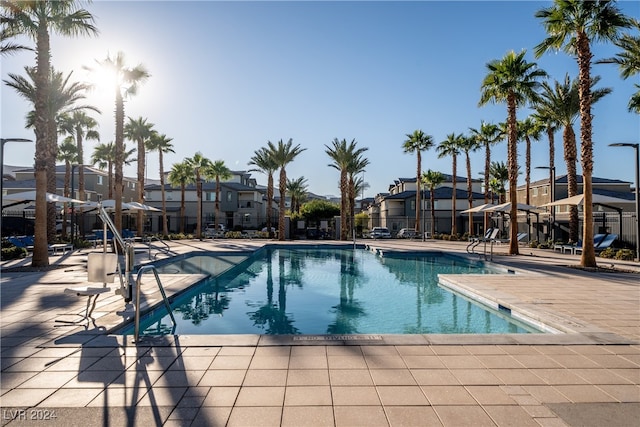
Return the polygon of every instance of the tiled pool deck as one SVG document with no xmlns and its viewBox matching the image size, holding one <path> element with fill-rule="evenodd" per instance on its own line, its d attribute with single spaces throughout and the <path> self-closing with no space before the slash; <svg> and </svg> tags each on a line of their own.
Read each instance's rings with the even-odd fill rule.
<svg viewBox="0 0 640 427">
<path fill-rule="evenodd" d="M 77 251 L 50 259 L 66 267 L 44 273 L 6 272 L 15 262 L 4 263 L 0 284 L 1 384 L 0 402 L 2 425 L 126 426 L 224 426 L 315 426 L 487 426 L 637 426 L 640 415 L 640 274 L 636 273 L 593 273 L 565 267 L 579 262 L 576 256 L 521 248 L 522 256 L 510 257 L 499 254 L 507 249 L 498 247 L 493 261 L 516 271 L 517 275 L 446 277 L 446 282 L 458 290 L 512 309 L 568 333 L 560 334 L 508 335 L 420 335 L 369 337 L 359 336 L 298 339 L 252 335 L 232 336 L 179 336 L 132 344 L 130 339 L 103 333 L 132 312 L 117 295 L 105 294 L 98 299 L 96 328 L 60 326 L 54 320 L 68 319 L 85 309 L 85 299 L 62 293 L 66 287 L 85 283 L 87 251 Z M 175 254 L 201 250 L 252 251 L 265 241 L 194 241 L 172 242 Z M 464 253 L 464 242 L 361 241 L 378 247 L 400 250 L 430 249 Z M 194 282 L 194 277 L 161 275 L 170 295 Z M 148 305 L 159 301 L 150 281 L 143 298 Z M 615 262 L 618 267 L 640 272 L 640 264 Z M 144 262 L 148 253 L 140 253 L 137 261 Z M 610 265 L 613 261 L 599 260 L 601 265 Z"/>
</svg>

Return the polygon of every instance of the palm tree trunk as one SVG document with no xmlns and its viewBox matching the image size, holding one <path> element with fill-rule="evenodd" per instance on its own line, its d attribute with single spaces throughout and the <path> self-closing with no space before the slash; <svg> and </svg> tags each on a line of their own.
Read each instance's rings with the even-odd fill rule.
<svg viewBox="0 0 640 427">
<path fill-rule="evenodd" d="M 180 233 L 184 235 L 185 229 L 185 198 L 186 186 L 183 182 L 181 185 L 181 195 L 180 216 Z"/>
<path fill-rule="evenodd" d="M 137 172 L 138 184 L 137 193 L 138 203 L 144 203 L 144 183 L 145 161 L 145 146 L 143 138 L 138 138 L 137 145 Z M 144 227 L 144 212 L 140 209 L 137 213 L 137 236 L 142 238 Z"/>
<path fill-rule="evenodd" d="M 36 145 L 34 164 L 36 184 L 36 202 L 34 235 L 34 247 L 32 262 L 32 267 L 45 267 L 49 265 L 47 234 L 47 205 L 46 201 L 47 179 L 47 152 L 46 148 L 49 130 L 47 114 L 47 104 L 50 69 L 50 50 L 49 35 L 46 22 L 41 21 L 37 33 L 37 68 L 35 93 L 35 123 Z"/>
<path fill-rule="evenodd" d="M 64 189 L 64 193 L 63 191 L 65 197 L 69 197 L 70 189 L 70 185 L 71 165 L 69 161 L 65 161 L 65 168 Z M 63 239 L 66 239 L 67 235 L 67 205 L 65 202 L 63 209 L 63 217 L 61 234 Z"/>
<path fill-rule="evenodd" d="M 266 218 L 267 230 L 269 238 L 273 238 L 272 225 L 272 208 L 274 188 L 273 175 L 270 171 L 268 176 L 267 197 L 267 207 Z"/>
<path fill-rule="evenodd" d="M 416 234 L 420 234 L 421 226 L 420 228 L 421 196 L 421 153 L 419 147 L 416 151 L 417 155 L 417 163 L 416 186 L 416 208 L 415 219 L 416 217 L 415 226 Z"/>
<path fill-rule="evenodd" d="M 491 155 L 490 144 L 489 142 L 485 142 L 485 159 L 484 182 L 484 202 L 485 204 L 489 203 L 489 187 Z M 483 229 L 485 232 L 488 228 L 488 214 L 486 211 L 483 215 Z"/>
<path fill-rule="evenodd" d="M 115 210 L 115 214 L 114 223 L 117 231 L 122 232 L 122 208 L 123 186 L 123 174 L 124 152 L 124 101 L 119 86 L 116 91 L 116 101 L 115 120 L 116 124 L 115 137 L 115 184 L 114 188 Z"/>
<path fill-rule="evenodd" d="M 517 128 L 516 105 L 515 96 L 510 93 L 507 100 L 508 108 L 508 127 L 509 131 L 508 146 L 509 191 L 511 205 L 510 214 L 510 236 L 509 255 L 518 255 L 519 251 L 517 237 L 518 229 L 517 206 L 517 180 L 518 174 L 517 151 Z"/>
<path fill-rule="evenodd" d="M 220 200 L 221 194 L 220 181 L 219 176 L 216 176 L 216 190 L 215 211 L 215 215 L 214 222 L 215 228 L 217 231 L 218 227 L 218 219 L 220 211 Z"/>
<path fill-rule="evenodd" d="M 56 166 L 55 164 L 57 156 L 57 127 L 55 117 L 48 115 L 48 122 L 49 128 L 47 148 L 47 192 L 54 194 L 56 193 Z M 47 203 L 47 239 L 48 243 L 54 243 L 56 238 L 56 208 L 55 203 Z"/>
<path fill-rule="evenodd" d="M 162 149 L 159 149 L 158 154 L 159 152 L 159 161 L 160 181 L 161 189 L 162 207 L 162 211 L 161 216 L 162 224 L 163 236 L 168 236 L 169 234 L 167 220 L 166 202 L 165 187 L 165 181 L 163 160 L 163 156 Z"/>
<path fill-rule="evenodd" d="M 202 235 L 201 230 L 202 232 L 202 182 L 200 172 L 196 167 L 196 177 L 197 199 L 198 199 L 197 208 L 196 236 L 196 238 L 201 239 Z"/>
<path fill-rule="evenodd" d="M 590 69 L 592 56 L 588 36 L 580 30 L 577 35 L 577 43 L 579 74 L 579 88 L 581 131 L 581 161 L 583 176 L 583 192 L 584 196 L 583 217 L 583 250 L 580 264 L 584 267 L 596 267 L 595 251 L 593 238 L 594 234 L 592 196 L 592 182 L 593 160 L 591 101 L 591 88 Z"/>
<path fill-rule="evenodd" d="M 563 133 L 564 150 L 564 154 L 567 171 L 568 197 L 572 197 L 578 194 L 576 160 L 577 154 L 575 134 L 571 126 L 566 126 Z M 578 239 L 578 222 L 579 222 L 577 206 L 570 206 L 569 223 L 569 241 L 575 243 Z"/>
<path fill-rule="evenodd" d="M 452 168 L 453 175 L 452 176 L 452 223 L 451 234 L 456 236 L 457 232 L 456 203 L 457 179 L 457 157 L 455 154 L 451 157 L 453 158 L 452 163 L 453 163 Z"/>
<path fill-rule="evenodd" d="M 525 204 L 530 205 L 530 186 L 531 152 L 531 142 L 529 136 L 525 136 L 526 147 L 525 160 Z"/>
<path fill-rule="evenodd" d="M 83 138 L 81 129 L 78 129 L 76 135 L 76 142 L 77 152 L 76 159 L 78 164 L 82 165 L 84 164 L 83 143 Z M 86 201 L 85 193 L 84 166 L 80 166 L 78 174 L 79 190 L 79 194 L 78 196 L 79 200 Z M 80 234 L 84 237 L 85 230 L 84 223 L 84 213 L 81 213 L 80 229 L 79 230 Z M 75 231 L 71 235 L 75 235 Z M 66 224 L 64 228 L 66 231 Z"/>
<path fill-rule="evenodd" d="M 468 204 L 470 210 L 473 206 L 472 183 L 471 170 L 471 166 L 469 152 L 467 151 L 465 152 L 466 156 L 467 180 Z M 468 231 L 469 235 L 473 235 L 473 213 L 469 211 L 468 215 L 469 223 L 469 227 Z"/>
<path fill-rule="evenodd" d="M 341 170 L 340 186 L 341 196 L 341 219 L 340 240 L 348 240 L 347 232 L 348 224 L 347 226 L 348 204 L 348 193 L 347 189 L 348 183 L 347 178 L 347 174 L 346 170 Z"/>
<path fill-rule="evenodd" d="M 285 225 L 284 221 L 285 217 L 286 195 L 286 171 L 284 167 L 281 167 L 280 171 L 279 188 L 280 195 L 279 218 L 278 230 L 279 235 L 278 237 L 279 241 L 285 241 Z"/>
</svg>

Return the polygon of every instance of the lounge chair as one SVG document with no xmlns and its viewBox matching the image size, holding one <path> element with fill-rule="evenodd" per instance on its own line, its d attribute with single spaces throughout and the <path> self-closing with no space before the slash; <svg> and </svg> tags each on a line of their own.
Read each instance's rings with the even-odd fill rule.
<svg viewBox="0 0 640 427">
<path fill-rule="evenodd" d="M 616 239 L 617 241 L 618 235 L 616 234 L 603 234 L 601 239 L 597 241 L 594 238 L 594 250 L 596 254 L 597 254 L 608 248 L 612 246 Z M 582 253 L 582 246 L 574 248 L 574 254 Z"/>
<path fill-rule="evenodd" d="M 583 245 L 581 239 L 575 244 L 570 244 L 554 245 L 554 252 L 559 245 L 560 251 L 564 253 L 568 252 L 574 255 L 582 252 Z M 594 237 L 594 246 L 597 247 L 607 235 L 605 234 L 596 234 Z"/>
<path fill-rule="evenodd" d="M 30 252 L 33 251 L 34 243 L 33 239 L 34 240 L 33 236 L 24 236 L 20 237 L 9 237 L 7 240 L 16 247 L 23 248 Z"/>
</svg>

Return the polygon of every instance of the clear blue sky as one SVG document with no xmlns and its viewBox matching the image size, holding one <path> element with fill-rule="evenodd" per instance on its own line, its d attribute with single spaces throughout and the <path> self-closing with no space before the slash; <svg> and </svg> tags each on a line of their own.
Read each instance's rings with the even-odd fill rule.
<svg viewBox="0 0 640 427">
<path fill-rule="evenodd" d="M 527 49 L 527 60 L 534 61 L 555 80 L 577 76 L 576 60 L 559 51 L 535 60 L 532 50 L 546 35 L 534 13 L 551 2 L 457 2 L 241 2 L 95 1 L 85 7 L 95 16 L 100 33 L 98 37 L 70 39 L 52 36 L 53 66 L 66 73 L 73 70 L 76 80 L 88 78 L 82 65 L 95 65 L 95 60 L 123 50 L 130 65 L 145 64 L 152 76 L 125 105 L 126 116 L 147 118 L 158 131 L 172 138 L 176 153 L 165 156 L 165 169 L 199 151 L 212 160 L 222 159 L 232 170 L 248 170 L 247 161 L 265 142 L 292 139 L 306 149 L 287 169 L 288 178 L 307 177 L 310 191 L 323 195 L 338 194 L 338 171 L 330 167 L 325 148 L 335 138 L 356 139 L 371 162 L 363 177 L 370 186 L 365 196 L 387 191 L 394 179 L 415 177 L 417 156 L 403 153 L 404 135 L 420 128 L 438 143 L 450 133 L 467 133 L 469 128 L 478 128 L 482 120 L 495 123 L 506 121 L 506 104 L 478 107 L 480 88 L 489 61 L 503 57 L 509 51 Z M 635 78 L 623 81 L 614 65 L 593 65 L 593 74 L 602 76 L 600 87 L 612 87 L 613 93 L 594 105 L 595 176 L 634 181 L 632 150 L 606 147 L 611 142 L 639 142 L 640 117 L 626 111 Z M 34 137 L 33 132 L 24 128 L 24 116 L 33 107 L 2 84 L 2 137 Z M 101 109 L 100 123 L 101 143 L 114 140 L 113 93 L 100 87 L 87 100 Z M 9 143 L 5 147 L 5 164 L 30 166 L 33 162 L 34 144 Z M 2 78 L 35 64 L 35 54 L 27 52 L 2 58 Z M 451 174 L 451 159 L 438 159 L 435 150 L 423 153 L 423 168 Z M 548 165 L 548 144 L 546 137 L 534 144 L 532 166 Z M 558 175 L 566 172 L 562 155 L 561 134 L 556 135 L 556 165 Z M 612 57 L 618 50 L 614 46 L 594 45 L 594 58 Z M 640 9 L 635 1 L 618 2 L 624 13 L 640 19 Z M 472 153 L 472 175 L 478 177 L 484 166 L 484 153 Z M 147 161 L 148 178 L 158 178 L 157 153 L 151 153 Z M 493 160 L 506 161 L 506 142 L 493 148 Z M 533 169 L 532 180 L 544 178 L 548 172 Z M 87 162 L 96 142 L 89 142 L 84 150 Z M 125 175 L 135 177 L 135 164 L 125 169 Z M 520 162 L 524 167 L 524 144 L 519 145 Z M 459 162 L 458 175 L 465 176 L 464 162 Z M 266 185 L 266 177 L 255 172 L 258 182 Z M 517 118 L 524 119 L 529 111 L 521 108 Z"/>
</svg>

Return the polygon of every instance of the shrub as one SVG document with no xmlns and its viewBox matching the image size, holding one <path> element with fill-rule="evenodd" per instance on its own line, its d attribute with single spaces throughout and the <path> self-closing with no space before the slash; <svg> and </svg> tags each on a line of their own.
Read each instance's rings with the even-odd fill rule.
<svg viewBox="0 0 640 427">
<path fill-rule="evenodd" d="M 532 248 L 538 248 L 540 245 L 538 241 L 537 240 L 533 240 L 529 242 L 529 247 Z"/>
<path fill-rule="evenodd" d="M 614 258 L 617 260 L 622 260 L 633 261 L 634 259 L 634 253 L 632 250 L 628 249 L 619 249 L 615 254 Z"/>
<path fill-rule="evenodd" d="M 25 248 L 21 248 L 14 246 L 10 246 L 8 247 L 3 247 L 1 251 L 1 258 L 3 261 L 8 260 L 22 258 L 26 257 L 29 254 Z"/>
<path fill-rule="evenodd" d="M 599 256 L 603 258 L 614 258 L 615 254 L 616 256 L 616 252 L 613 248 L 609 247 L 602 251 Z"/>
</svg>

